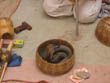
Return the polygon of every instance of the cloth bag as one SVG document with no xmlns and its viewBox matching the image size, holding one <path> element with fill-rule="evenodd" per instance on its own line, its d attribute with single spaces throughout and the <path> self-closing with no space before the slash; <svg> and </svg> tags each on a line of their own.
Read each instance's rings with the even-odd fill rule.
<svg viewBox="0 0 110 83">
<path fill-rule="evenodd" d="M 46 13 L 50 16 L 54 17 L 65 16 L 71 16 L 72 14 L 72 2 L 69 0 L 44 0 L 43 3 L 43 8 Z"/>
<path fill-rule="evenodd" d="M 99 18 L 101 18 L 105 17 L 110 16 L 110 4 L 108 4 L 104 2 L 103 4 L 102 2 L 102 6 L 99 16 Z"/>
<path fill-rule="evenodd" d="M 79 4 L 79 22 L 82 23 L 89 23 L 94 22 L 97 18 L 101 9 L 102 1 L 103 0 L 87 0 L 82 4 L 80 6 L 80 1 Z M 74 15 L 76 19 L 76 16 L 75 13 L 76 15 L 75 10 L 75 6 L 74 9 Z"/>
</svg>

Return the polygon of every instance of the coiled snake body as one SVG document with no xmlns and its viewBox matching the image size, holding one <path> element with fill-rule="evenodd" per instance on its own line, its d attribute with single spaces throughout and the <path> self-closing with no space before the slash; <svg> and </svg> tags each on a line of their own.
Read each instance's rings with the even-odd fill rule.
<svg viewBox="0 0 110 83">
<path fill-rule="evenodd" d="M 64 61 L 70 57 L 72 56 L 72 52 L 70 48 L 64 45 L 58 45 L 50 44 L 46 46 L 45 49 L 43 48 L 41 53 L 40 51 L 40 55 L 43 56 L 41 57 L 51 63 L 55 63 L 53 64 L 59 63 Z"/>
</svg>

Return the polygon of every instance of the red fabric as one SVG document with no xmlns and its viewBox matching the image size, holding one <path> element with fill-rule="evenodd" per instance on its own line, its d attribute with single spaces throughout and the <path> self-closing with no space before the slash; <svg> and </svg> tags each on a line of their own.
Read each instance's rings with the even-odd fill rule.
<svg viewBox="0 0 110 83">
<path fill-rule="evenodd" d="M 21 2 L 21 0 L 18 0 L 18 2 L 14 11 L 12 11 L 12 14 L 11 12 L 10 17 L 15 13 L 19 6 Z"/>
<path fill-rule="evenodd" d="M 9 80 L 4 80 L 1 82 L 11 82 L 9 81 L 14 82 L 18 82 L 31 83 L 49 83 L 43 80 L 36 82 L 27 81 L 21 80 L 15 80 L 11 79 Z"/>
</svg>

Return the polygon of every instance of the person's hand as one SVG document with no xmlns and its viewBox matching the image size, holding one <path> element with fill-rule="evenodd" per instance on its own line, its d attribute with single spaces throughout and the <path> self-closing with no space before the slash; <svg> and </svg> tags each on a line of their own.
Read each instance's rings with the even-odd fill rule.
<svg viewBox="0 0 110 83">
<path fill-rule="evenodd" d="M 103 2 L 110 3 L 110 0 L 103 0 Z"/>
</svg>

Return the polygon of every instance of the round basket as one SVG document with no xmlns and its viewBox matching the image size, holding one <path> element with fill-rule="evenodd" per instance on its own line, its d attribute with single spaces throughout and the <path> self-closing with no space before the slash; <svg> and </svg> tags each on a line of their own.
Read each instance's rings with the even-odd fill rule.
<svg viewBox="0 0 110 83">
<path fill-rule="evenodd" d="M 54 40 L 49 40 L 41 44 L 38 48 L 36 52 L 36 62 L 39 69 L 45 73 L 53 75 L 58 75 L 63 74 L 69 71 L 73 66 L 75 62 L 74 50 L 72 46 L 67 42 L 63 40 L 57 39 L 52 39 Z M 55 64 L 51 63 L 48 62 L 41 57 L 39 53 L 39 49 L 51 43 L 52 44 L 56 44 L 68 46 L 71 50 L 72 52 L 72 56 L 63 62 Z"/>
<path fill-rule="evenodd" d="M 104 17 L 104 18 L 100 20 L 97 26 L 96 32 L 96 36 L 98 40 L 102 43 L 107 46 L 110 46 L 110 17 Z"/>
</svg>

